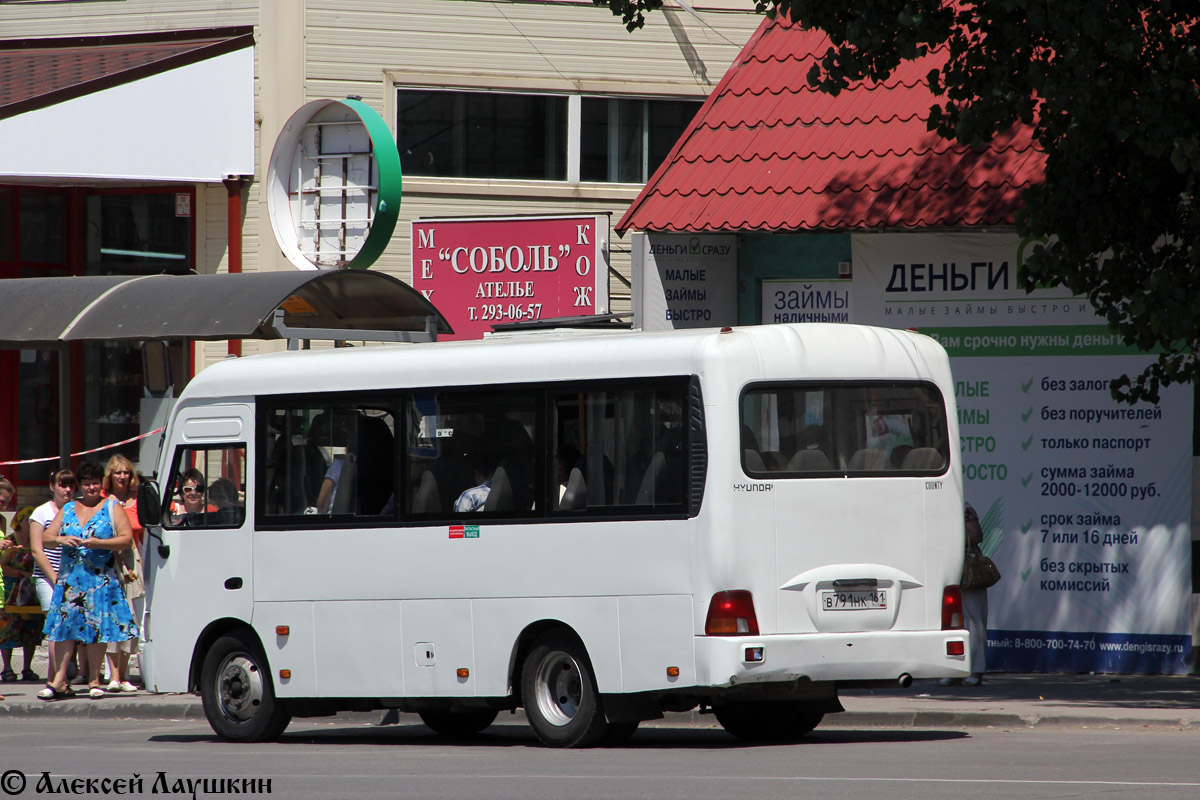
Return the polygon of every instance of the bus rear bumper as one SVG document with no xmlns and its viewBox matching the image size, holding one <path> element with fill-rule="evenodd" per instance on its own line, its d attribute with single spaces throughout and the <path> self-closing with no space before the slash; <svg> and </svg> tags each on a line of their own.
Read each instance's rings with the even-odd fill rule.
<svg viewBox="0 0 1200 800">
<path fill-rule="evenodd" d="M 806 679 L 814 681 L 892 681 L 907 676 L 914 678 L 964 677 L 970 674 L 967 655 L 970 650 L 969 634 L 965 630 L 935 631 L 888 631 L 845 633 L 821 633 L 728 637 L 696 636 L 697 685 L 722 687 Z"/>
</svg>

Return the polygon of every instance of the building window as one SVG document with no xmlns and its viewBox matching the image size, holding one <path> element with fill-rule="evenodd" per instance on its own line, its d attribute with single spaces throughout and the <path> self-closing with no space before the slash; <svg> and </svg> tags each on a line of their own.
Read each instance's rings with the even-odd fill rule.
<svg viewBox="0 0 1200 800">
<path fill-rule="evenodd" d="M 168 190 L 151 192 L 99 191 L 89 194 L 86 201 L 85 274 L 115 275 L 188 274 L 192 269 L 192 220 L 189 214 L 182 213 L 178 198 L 183 195 L 187 200 L 183 207 L 190 209 L 193 192 L 189 191 Z"/>
<path fill-rule="evenodd" d="M 663 161 L 701 105 L 700 101 L 686 101 L 584 97 L 582 101 L 582 115 L 580 141 L 580 178 L 585 181 L 644 183 Z"/>
<path fill-rule="evenodd" d="M 548 180 L 565 180 L 566 174 L 567 98 L 561 96 L 474 92 L 418 90 L 399 90 L 397 106 L 397 138 L 403 174 L 418 176 Z"/>
<path fill-rule="evenodd" d="M 667 155 L 702 103 L 698 100 L 592 97 L 476 91 L 398 89 L 396 131 L 403 173 L 407 176 L 641 183 L 646 181 Z"/>
<path fill-rule="evenodd" d="M 59 265 L 67 264 L 67 232 L 65 222 L 67 218 L 67 198 L 65 193 L 54 191 L 22 191 L 19 196 L 18 259 L 23 262 Z"/>
</svg>

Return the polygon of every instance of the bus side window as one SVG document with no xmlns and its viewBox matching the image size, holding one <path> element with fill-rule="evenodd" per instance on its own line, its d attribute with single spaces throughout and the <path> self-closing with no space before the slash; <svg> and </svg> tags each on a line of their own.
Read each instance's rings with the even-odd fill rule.
<svg viewBox="0 0 1200 800">
<path fill-rule="evenodd" d="M 266 411 L 260 418 L 260 437 L 264 450 L 261 474 L 265 495 L 264 509 L 266 518 L 290 518 L 287 524 L 308 527 L 320 525 L 331 516 L 346 518 L 395 518 L 398 505 L 395 501 L 397 467 L 395 447 L 396 408 L 385 398 L 370 403 L 320 402 L 307 397 L 304 401 L 272 407 L 270 399 L 262 401 Z"/>
<path fill-rule="evenodd" d="M 259 463 L 265 463 L 266 512 L 268 516 L 302 515 L 308 507 L 315 508 L 323 477 L 327 466 L 323 454 L 308 434 L 310 417 L 316 410 L 300 409 L 281 409 L 267 416 L 266 460 Z"/>
<path fill-rule="evenodd" d="M 448 391 L 413 394 L 410 400 L 407 441 L 408 513 L 419 516 L 435 515 L 456 519 L 465 514 L 519 515 L 539 510 L 538 467 L 535 442 L 540 394 L 530 391 L 503 391 L 487 392 Z"/>
<path fill-rule="evenodd" d="M 685 398 L 683 389 L 667 385 L 593 391 L 559 395 L 554 398 L 555 419 L 553 425 L 559 501 L 551 507 L 562 513 L 612 514 L 624 507 L 645 507 L 654 511 L 674 509 L 683 504 L 687 454 L 683 413 Z"/>
</svg>

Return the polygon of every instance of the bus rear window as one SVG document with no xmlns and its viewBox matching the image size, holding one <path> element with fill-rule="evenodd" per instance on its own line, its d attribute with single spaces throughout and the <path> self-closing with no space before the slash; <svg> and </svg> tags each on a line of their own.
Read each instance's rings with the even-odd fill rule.
<svg viewBox="0 0 1200 800">
<path fill-rule="evenodd" d="M 939 389 L 928 383 L 856 383 L 796 384 L 753 387 L 743 394 L 741 406 L 743 467 L 747 474 L 780 477 L 876 476 L 886 474 L 934 475 L 943 473 L 950 462 L 945 408 Z"/>
</svg>

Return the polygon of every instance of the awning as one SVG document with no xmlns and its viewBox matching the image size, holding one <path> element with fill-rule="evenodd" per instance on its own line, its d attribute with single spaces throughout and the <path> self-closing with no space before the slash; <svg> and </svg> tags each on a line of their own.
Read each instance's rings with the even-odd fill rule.
<svg viewBox="0 0 1200 800">
<path fill-rule="evenodd" d="M 431 317 L 439 334 L 453 333 L 451 326 L 424 296 L 403 282 L 384 273 L 367 271 L 283 271 L 258 273 L 198 275 L 92 276 L 0 280 L 0 348 L 48 347 L 75 341 L 203 340 L 305 338 L 328 339 L 332 333 L 345 332 L 345 339 L 392 339 L 395 332 L 426 332 Z M 277 324 L 276 309 L 282 311 L 283 332 Z"/>
<path fill-rule="evenodd" d="M 218 182 L 228 175 L 254 174 L 254 29 L 245 26 L 119 35 L 32 38 L 0 41 L 0 176 L 7 180 L 56 181 L 119 181 Z"/>
</svg>

